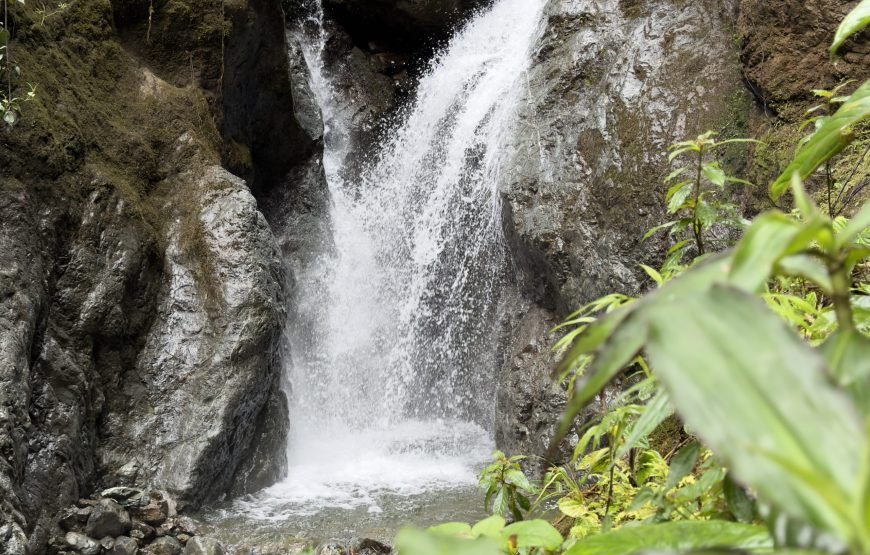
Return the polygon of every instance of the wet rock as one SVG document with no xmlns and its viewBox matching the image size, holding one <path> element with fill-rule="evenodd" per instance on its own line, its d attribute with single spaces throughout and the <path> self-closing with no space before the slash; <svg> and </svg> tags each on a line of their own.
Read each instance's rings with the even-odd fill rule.
<svg viewBox="0 0 870 555">
<path fill-rule="evenodd" d="M 148 541 L 156 536 L 156 531 L 153 527 L 138 520 L 133 520 L 130 535 L 136 539 Z"/>
<path fill-rule="evenodd" d="M 101 547 L 104 552 L 110 551 L 114 549 L 115 539 L 111 537 L 104 537 L 99 542 Z"/>
<path fill-rule="evenodd" d="M 156 539 L 141 551 L 144 555 L 182 555 L 183 551 L 183 546 L 176 539 L 169 536 L 164 536 Z"/>
<path fill-rule="evenodd" d="M 514 159 L 501 184 L 506 233 L 517 268 L 521 293 L 513 310 L 511 356 L 505 361 L 499 393 L 498 442 L 506 451 L 543 455 L 564 402 L 564 392 L 549 383 L 547 376 L 555 363 L 549 349 L 556 337 L 546 337 L 546 330 L 569 312 L 592 299 L 612 292 L 639 293 L 649 281 L 637 267 L 642 261 L 656 267 L 668 244 L 661 236 L 642 243 L 644 232 L 664 220 L 662 179 L 668 172 L 667 145 L 710 129 L 741 136 L 747 131 L 740 127 L 752 106 L 742 84 L 739 60 L 731 33 L 735 3 L 707 0 L 686 4 L 677 0 L 626 2 L 615 0 L 584 2 L 552 0 L 545 7 L 546 28 L 535 48 L 528 76 L 529 90 L 519 98 L 517 124 L 507 147 Z"/>
<path fill-rule="evenodd" d="M 352 34 L 366 41 L 377 41 L 402 50 L 414 50 L 444 39 L 472 10 L 485 4 L 484 0 L 324 0 L 324 8 Z"/>
<path fill-rule="evenodd" d="M 775 112 L 778 117 L 795 123 L 805 118 L 804 111 L 819 101 L 810 91 L 814 89 L 831 89 L 849 79 L 866 80 L 870 54 L 865 34 L 845 43 L 836 64 L 832 64 L 828 52 L 834 30 L 853 5 L 839 0 L 820 0 L 805 4 L 797 4 L 791 0 L 770 0 L 764 1 L 742 0 L 736 29 L 741 39 L 741 55 L 745 74 L 757 101 L 765 110 Z"/>
<path fill-rule="evenodd" d="M 65 537 L 67 545 L 78 552 L 82 555 L 97 555 L 100 553 L 101 547 L 100 543 L 90 537 L 74 532 L 68 532 Z"/>
<path fill-rule="evenodd" d="M 350 551 L 355 555 L 390 555 L 392 551 L 391 547 L 387 545 L 372 539 L 361 539 Z"/>
<path fill-rule="evenodd" d="M 130 531 L 132 523 L 129 514 L 117 503 L 109 499 L 102 499 L 98 505 L 94 506 L 87 522 L 85 530 L 88 536 L 98 538 L 102 538 L 107 536 L 116 537 L 125 534 Z"/>
<path fill-rule="evenodd" d="M 184 551 L 184 555 L 224 555 L 223 547 L 220 542 L 212 538 L 202 537 L 193 537 L 186 543 Z"/>
<path fill-rule="evenodd" d="M 58 522 L 61 528 L 65 531 L 80 531 L 88 521 L 92 511 L 92 507 L 85 507 L 83 508 L 74 508 L 68 509 L 62 512 Z"/>
<path fill-rule="evenodd" d="M 115 487 L 104 490 L 100 493 L 101 497 L 112 499 L 120 505 L 126 508 L 138 506 L 142 504 L 145 496 L 143 491 L 139 489 L 126 487 Z"/>
<path fill-rule="evenodd" d="M 107 555 L 136 555 L 139 549 L 136 540 L 130 537 L 125 536 L 121 536 L 115 539 L 114 544 L 111 550 L 107 551 Z"/>
</svg>

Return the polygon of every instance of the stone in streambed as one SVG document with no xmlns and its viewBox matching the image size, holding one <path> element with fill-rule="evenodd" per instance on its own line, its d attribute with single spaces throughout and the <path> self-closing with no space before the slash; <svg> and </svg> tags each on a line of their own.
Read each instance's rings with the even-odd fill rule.
<svg viewBox="0 0 870 555">
<path fill-rule="evenodd" d="M 123 535 L 130 531 L 132 524 L 129 514 L 119 505 L 114 501 L 110 499 L 102 499 L 98 504 L 94 506 L 88 519 L 86 527 L 87 536 L 100 538 L 108 536 L 115 537 Z"/>
<path fill-rule="evenodd" d="M 100 553 L 101 547 L 99 543 L 91 538 L 79 533 L 73 532 L 68 532 L 65 537 L 65 540 L 68 546 L 77 551 L 83 555 L 97 555 Z"/>
<path fill-rule="evenodd" d="M 125 536 L 121 536 L 115 539 L 114 544 L 111 550 L 106 551 L 106 555 L 136 555 L 138 552 L 138 544 L 133 538 Z"/>
<path fill-rule="evenodd" d="M 186 544 L 183 554 L 186 555 L 224 555 L 224 551 L 222 545 L 216 540 L 212 538 L 202 537 L 193 537 Z"/>
<path fill-rule="evenodd" d="M 142 553 L 148 555 L 182 555 L 183 549 L 182 544 L 175 539 L 169 536 L 164 536 L 158 538 L 142 550 Z"/>
</svg>

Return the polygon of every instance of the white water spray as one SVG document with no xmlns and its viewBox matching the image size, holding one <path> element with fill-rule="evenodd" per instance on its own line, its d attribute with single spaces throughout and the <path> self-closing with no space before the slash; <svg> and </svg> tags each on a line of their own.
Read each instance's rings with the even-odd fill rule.
<svg viewBox="0 0 870 555">
<path fill-rule="evenodd" d="M 340 121 L 340 102 L 323 68 L 322 10 L 314 9 L 314 31 L 303 48 L 312 75 L 311 84 L 323 112 L 326 134 L 325 168 L 332 198 L 333 251 L 324 254 L 300 276 L 292 329 L 292 360 L 287 367 L 290 403 L 289 471 L 287 478 L 261 496 L 289 507 L 297 514 L 315 512 L 323 508 L 366 506 L 377 512 L 380 494 L 405 495 L 474 484 L 476 471 L 491 451 L 496 372 L 498 368 L 499 308 L 507 264 L 497 183 L 504 166 L 502 142 L 513 126 L 533 45 L 537 37 L 544 0 L 497 0 L 492 8 L 474 18 L 435 60 L 419 84 L 416 99 L 407 109 L 401 124 L 385 138 L 375 162 L 353 181 L 340 178 L 347 148 L 348 122 Z"/>
</svg>

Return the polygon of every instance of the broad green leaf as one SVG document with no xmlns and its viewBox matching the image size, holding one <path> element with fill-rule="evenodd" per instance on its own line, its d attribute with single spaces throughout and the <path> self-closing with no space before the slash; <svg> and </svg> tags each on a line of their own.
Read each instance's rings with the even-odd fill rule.
<svg viewBox="0 0 870 555">
<path fill-rule="evenodd" d="M 505 527 L 501 532 L 502 539 L 506 541 L 513 536 L 516 536 L 516 548 L 539 547 L 548 550 L 554 550 L 560 547 L 563 541 L 561 534 L 548 522 L 544 520 L 528 520 L 513 523 Z"/>
<path fill-rule="evenodd" d="M 697 441 L 693 441 L 680 449 L 671 460 L 667 482 L 665 486 L 665 491 L 672 489 L 686 476 L 692 471 L 698 459 L 700 452 L 700 445 Z"/>
<path fill-rule="evenodd" d="M 455 537 L 466 538 L 472 538 L 472 528 L 469 524 L 460 522 L 448 522 L 450 523 L 445 523 L 429 528 L 427 531 L 433 534 L 437 534 Z"/>
<path fill-rule="evenodd" d="M 815 240 L 819 238 L 824 224 L 823 219 L 815 219 L 809 222 L 798 222 L 779 212 L 773 211 L 759 216 L 749 228 L 735 249 L 730 276 L 730 283 L 748 291 L 755 292 L 763 289 L 775 266 L 785 257 L 805 249 Z"/>
<path fill-rule="evenodd" d="M 512 469 L 505 472 L 505 477 L 508 482 L 527 492 L 533 492 L 534 488 L 523 473 L 521 470 Z"/>
<path fill-rule="evenodd" d="M 777 264 L 778 272 L 785 275 L 804 278 L 814 283 L 822 289 L 826 294 L 830 294 L 832 290 L 832 286 L 830 276 L 827 269 L 824 265 L 818 258 L 808 255 L 792 255 L 781 259 Z"/>
<path fill-rule="evenodd" d="M 693 182 L 684 182 L 673 187 L 668 193 L 668 203 L 667 208 L 669 214 L 673 214 L 682 208 L 687 198 L 692 194 L 693 188 Z"/>
<path fill-rule="evenodd" d="M 865 27 L 870 23 L 870 0 L 862 0 L 846 17 L 841 23 L 836 33 L 830 49 L 831 56 L 834 56 L 838 50 L 847 39 Z"/>
<path fill-rule="evenodd" d="M 719 187 L 724 187 L 726 180 L 726 176 L 724 171 L 719 167 L 718 163 L 712 162 L 704 165 L 703 168 L 703 173 L 707 180 Z"/>
<path fill-rule="evenodd" d="M 596 353 L 595 361 L 575 387 L 574 392 L 569 401 L 557 433 L 551 441 L 551 450 L 555 448 L 570 428 L 574 418 L 621 370 L 635 358 L 646 337 L 646 322 L 641 318 L 634 318 L 633 313 L 641 306 L 647 306 L 659 303 L 666 304 L 688 292 L 705 290 L 715 283 L 725 282 L 732 262 L 728 254 L 721 254 L 709 258 L 696 266 L 691 270 L 648 295 L 642 300 L 620 308 L 608 314 L 593 324 L 578 337 L 558 369 L 559 373 L 573 366 L 580 357 Z"/>
<path fill-rule="evenodd" d="M 858 380 L 866 380 L 870 374 L 870 339 L 855 331 L 846 331 L 838 330 L 821 346 L 820 351 L 824 357 L 833 375 L 841 385 L 848 385 Z"/>
<path fill-rule="evenodd" d="M 845 388 L 849 395 L 865 417 L 870 417 L 870 339 L 856 331 L 848 331 L 838 330 L 820 347 L 820 351 L 825 358 L 832 373 L 840 385 Z"/>
<path fill-rule="evenodd" d="M 829 383 L 824 360 L 780 321 L 758 298 L 731 287 L 715 286 L 708 291 L 687 296 L 671 304 L 655 306 L 649 317 L 650 333 L 646 351 L 655 374 L 668 389 L 673 403 L 690 428 L 697 432 L 732 471 L 734 475 L 768 501 L 792 515 L 851 541 L 858 535 L 853 510 L 858 461 L 867 441 L 850 399 Z"/>
<path fill-rule="evenodd" d="M 483 536 L 493 538 L 498 538 L 501 531 L 505 526 L 506 523 L 504 518 L 499 515 L 492 515 L 474 525 L 471 530 L 471 535 L 475 538 Z"/>
<path fill-rule="evenodd" d="M 778 200 L 787 189 L 796 172 L 803 181 L 814 173 L 818 167 L 849 145 L 854 138 L 853 126 L 870 116 L 870 79 L 852 94 L 850 98 L 813 134 L 811 138 L 797 153 L 792 162 L 770 187 L 770 195 L 773 200 Z"/>
<path fill-rule="evenodd" d="M 563 497 L 558 500 L 557 505 L 560 511 L 564 514 L 572 518 L 579 518 L 587 513 L 588 509 L 583 501 L 570 497 Z"/>
<path fill-rule="evenodd" d="M 729 472 L 723 483 L 723 492 L 728 508 L 731 513 L 739 522 L 750 523 L 754 520 L 755 516 L 754 502 L 743 487 L 733 480 Z"/>
<path fill-rule="evenodd" d="M 630 318 L 619 327 L 606 342 L 585 375 L 577 383 L 573 394 L 570 399 L 559 429 L 558 437 L 561 438 L 569 430 L 574 418 L 618 373 L 635 359 L 646 339 L 646 323 L 642 320 Z"/>
<path fill-rule="evenodd" d="M 680 552 L 685 550 L 722 548 L 733 549 L 766 549 L 773 546 L 768 532 L 764 527 L 714 520 L 709 521 L 681 521 L 622 528 L 611 532 L 590 537 L 579 542 L 565 552 L 565 555 L 630 555 L 641 552 L 658 551 Z"/>
<path fill-rule="evenodd" d="M 395 538 L 394 544 L 398 555 L 504 555 L 497 542 L 483 537 L 473 540 L 464 539 L 437 534 L 432 534 L 416 529 L 407 528 L 400 531 Z"/>
</svg>

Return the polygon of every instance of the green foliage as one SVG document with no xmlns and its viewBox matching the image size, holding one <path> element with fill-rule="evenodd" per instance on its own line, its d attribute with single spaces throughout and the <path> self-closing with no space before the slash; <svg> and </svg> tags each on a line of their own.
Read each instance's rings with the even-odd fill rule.
<svg viewBox="0 0 870 555">
<path fill-rule="evenodd" d="M 854 126 L 870 117 L 870 80 L 868 80 L 851 95 L 834 114 L 821 120 L 816 131 L 805 144 L 799 148 L 794 159 L 777 180 L 770 185 L 769 194 L 773 200 L 778 200 L 787 190 L 794 174 L 798 174 L 803 181 L 834 156 L 843 151 L 855 137 Z"/>
<path fill-rule="evenodd" d="M 487 510 L 500 517 L 510 514 L 516 520 L 523 520 L 523 514 L 529 510 L 531 506 L 530 499 L 526 496 L 535 494 L 536 490 L 522 471 L 519 463 L 526 457 L 520 456 L 507 457 L 502 451 L 493 452 L 494 461 L 483 470 L 480 477 L 480 486 L 485 492 L 485 498 L 484 503 Z"/>
<path fill-rule="evenodd" d="M 395 546 L 399 555 L 499 555 L 503 554 L 518 555 L 534 555 L 553 552 L 562 546 L 563 539 L 560 533 L 549 523 L 543 520 L 520 521 L 507 525 L 502 517 L 495 515 L 472 526 L 465 523 L 446 523 L 426 530 L 404 529 L 396 537 Z"/>
<path fill-rule="evenodd" d="M 630 555 L 638 552 L 651 550 L 672 551 L 719 548 L 755 550 L 771 548 L 772 543 L 765 527 L 720 521 L 704 522 L 684 521 L 625 528 L 597 536 L 579 543 L 565 552 L 565 555 Z"/>
<path fill-rule="evenodd" d="M 698 255 L 703 255 L 707 250 L 705 233 L 716 224 L 740 225 L 735 206 L 722 197 L 726 184 L 752 185 L 750 182 L 727 175 L 717 160 L 707 160 L 708 155 L 714 153 L 723 147 L 732 144 L 758 141 L 746 139 L 733 139 L 718 141 L 714 132 L 708 132 L 694 139 L 677 143 L 669 148 L 669 162 L 679 161 L 686 157 L 690 157 L 690 164 L 677 168 L 665 178 L 665 183 L 670 185 L 665 197 L 668 214 L 680 216 L 678 219 L 670 221 L 654 228 L 647 233 L 646 238 L 661 230 L 668 229 L 671 235 L 678 236 L 690 229 Z M 688 243 L 679 243 L 678 251 L 684 250 Z"/>
<path fill-rule="evenodd" d="M 830 52 L 832 57 L 836 54 L 839 49 L 846 40 L 870 24 L 870 0 L 862 0 L 847 16 L 841 23 L 837 31 L 833 42 L 830 48 Z"/>
</svg>

